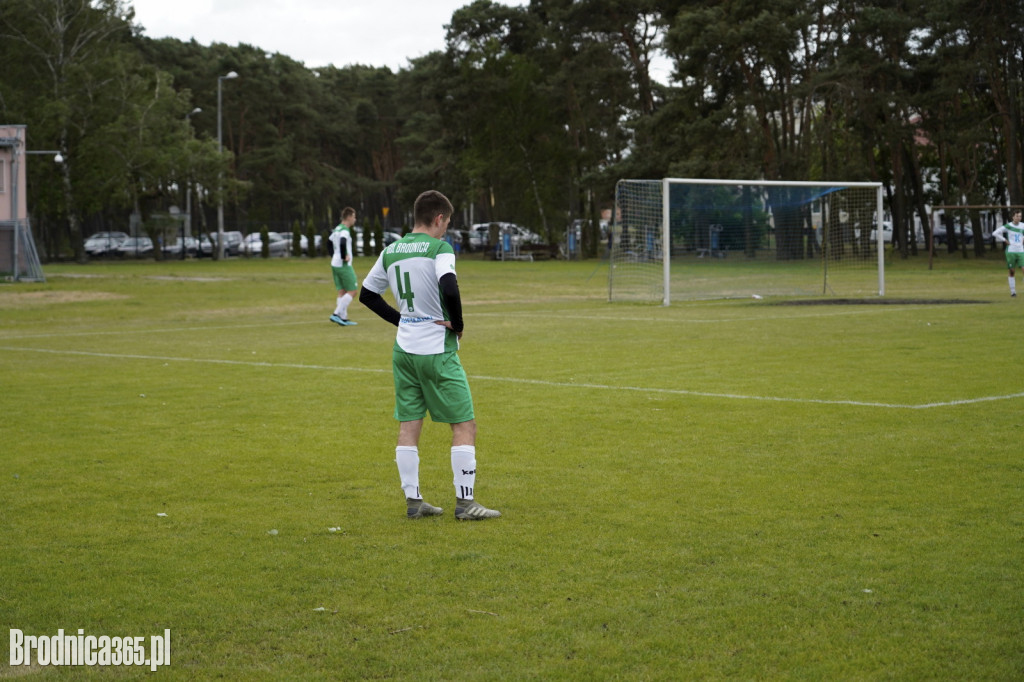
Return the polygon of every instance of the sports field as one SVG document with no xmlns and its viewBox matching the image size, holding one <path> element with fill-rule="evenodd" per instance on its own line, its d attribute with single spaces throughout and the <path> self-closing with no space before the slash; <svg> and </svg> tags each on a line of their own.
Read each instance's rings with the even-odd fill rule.
<svg viewBox="0 0 1024 682">
<path fill-rule="evenodd" d="M 1009 298 L 1003 263 L 944 257 L 935 264 L 895 262 L 887 274 L 887 303 L 804 304 L 773 296 L 659 305 L 607 302 L 607 271 L 599 262 L 459 262 L 467 326 L 461 352 L 478 410 L 477 499 L 504 514 L 492 522 L 455 522 L 447 426 L 427 423 L 419 451 L 425 499 L 446 508 L 443 517 L 407 521 L 395 464 L 390 357 L 394 329 L 355 303 L 349 314 L 360 326 L 342 328 L 327 322 L 334 302 L 327 259 L 46 266 L 46 284 L 0 284 L 0 626 L 33 635 L 155 636 L 171 630 L 171 661 L 155 674 L 164 679 L 626 680 L 779 679 L 1015 680 L 1024 677 L 1024 389 L 1019 368 L 1024 329 L 1024 296 Z M 107 677 L 109 668 L 10 667 L 4 659 L 0 677 Z M 141 665 L 117 670 L 121 679 L 155 675 Z M 356 259 L 362 277 L 372 261 Z"/>
</svg>

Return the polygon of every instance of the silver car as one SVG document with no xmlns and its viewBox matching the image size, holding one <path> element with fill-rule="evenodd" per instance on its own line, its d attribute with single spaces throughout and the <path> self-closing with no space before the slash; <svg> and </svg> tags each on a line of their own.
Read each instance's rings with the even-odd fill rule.
<svg viewBox="0 0 1024 682">
<path fill-rule="evenodd" d="M 119 246 L 130 236 L 126 233 L 117 231 L 104 231 L 95 234 L 86 239 L 83 246 L 86 253 L 90 256 L 96 257 L 106 255 L 112 255 Z"/>
<path fill-rule="evenodd" d="M 239 247 L 239 254 L 250 257 L 258 257 L 262 256 L 263 244 L 260 233 L 251 233 L 243 238 L 241 245 Z M 269 256 L 274 257 L 282 257 L 287 255 L 290 248 L 290 242 L 285 239 L 280 233 L 274 232 L 268 232 L 267 235 Z"/>
</svg>

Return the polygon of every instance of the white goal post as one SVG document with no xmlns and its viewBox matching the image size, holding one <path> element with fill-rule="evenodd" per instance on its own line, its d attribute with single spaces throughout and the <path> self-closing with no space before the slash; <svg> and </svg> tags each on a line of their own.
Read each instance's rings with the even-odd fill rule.
<svg viewBox="0 0 1024 682">
<path fill-rule="evenodd" d="M 770 295 L 885 295 L 884 240 L 875 237 L 883 234 L 883 192 L 881 183 L 663 178 L 659 180 L 622 179 L 617 183 L 615 214 L 610 237 L 609 300 L 659 301 L 667 306 L 674 297 L 688 299 L 742 297 Z"/>
</svg>

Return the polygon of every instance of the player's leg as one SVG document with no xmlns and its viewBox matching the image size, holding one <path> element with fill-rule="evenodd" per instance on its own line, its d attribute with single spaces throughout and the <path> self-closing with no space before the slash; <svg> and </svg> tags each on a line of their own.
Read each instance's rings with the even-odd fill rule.
<svg viewBox="0 0 1024 682">
<path fill-rule="evenodd" d="M 345 292 L 341 268 L 332 266 L 332 277 L 337 294 L 336 297 L 336 305 L 334 311 L 330 317 L 330 321 L 343 326 L 343 318 L 341 314 L 344 306 L 342 299 Z"/>
<path fill-rule="evenodd" d="M 453 472 L 453 482 L 456 493 L 456 498 L 460 500 L 472 500 L 474 496 L 475 479 L 476 475 L 475 442 L 475 419 L 463 422 L 451 424 L 452 431 L 451 464 Z"/>
<path fill-rule="evenodd" d="M 347 321 L 348 308 L 353 299 L 352 292 L 345 289 L 343 289 L 338 292 L 337 305 L 335 314 L 344 321 Z"/>
<path fill-rule="evenodd" d="M 398 441 L 396 448 L 396 463 L 399 471 L 401 484 L 407 503 L 407 518 L 419 518 L 440 515 L 444 509 L 428 504 L 422 497 L 419 487 L 419 470 L 418 441 L 422 429 L 423 419 L 400 422 Z"/>
<path fill-rule="evenodd" d="M 452 481 L 455 486 L 455 517 L 461 521 L 478 520 L 489 518 L 497 518 L 503 514 L 496 509 L 488 509 L 475 500 L 476 476 L 476 419 L 471 419 L 466 421 L 452 424 Z"/>
<path fill-rule="evenodd" d="M 452 439 L 451 458 L 456 498 L 455 519 L 460 520 L 480 520 L 501 517 L 501 512 L 486 508 L 474 499 L 474 493 L 477 464 L 476 459 L 475 438 L 476 430 L 475 419 L 469 421 L 451 424 L 452 430 Z"/>
<path fill-rule="evenodd" d="M 344 325 L 354 325 L 358 323 L 348 320 L 348 308 L 354 297 L 354 295 L 358 288 L 358 282 L 354 270 L 351 265 L 345 265 L 340 268 L 341 286 L 339 289 L 339 297 L 338 301 L 339 309 L 338 315 L 342 320 Z"/>
<path fill-rule="evenodd" d="M 440 515 L 444 509 L 428 504 L 421 496 L 419 484 L 419 467 L 418 444 L 426 411 L 426 405 L 420 388 L 415 356 L 399 352 L 393 352 L 393 376 L 395 392 L 395 407 L 394 416 L 399 422 L 399 431 L 396 449 L 396 462 L 400 477 L 400 481 L 407 504 L 407 518 L 415 518 Z"/>
</svg>

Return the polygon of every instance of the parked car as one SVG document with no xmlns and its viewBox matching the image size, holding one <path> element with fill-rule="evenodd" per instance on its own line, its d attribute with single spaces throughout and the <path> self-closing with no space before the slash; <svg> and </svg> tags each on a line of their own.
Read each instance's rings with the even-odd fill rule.
<svg viewBox="0 0 1024 682">
<path fill-rule="evenodd" d="M 470 245 L 473 250 L 477 250 L 491 246 L 490 234 L 492 225 L 497 225 L 500 240 L 504 234 L 509 234 L 511 244 L 516 245 L 531 243 L 541 243 L 542 239 L 539 235 L 526 228 L 510 222 L 497 222 L 473 224 L 469 230 L 470 238 Z"/>
<path fill-rule="evenodd" d="M 125 240 L 129 238 L 128 234 L 118 231 L 103 231 L 90 236 L 84 243 L 84 250 L 89 256 L 96 257 L 107 255 L 112 255 L 116 250 Z"/>
<path fill-rule="evenodd" d="M 354 253 L 357 255 L 363 255 L 367 256 L 372 255 L 375 248 L 375 235 L 370 231 L 368 242 L 369 247 L 364 250 L 364 229 L 360 226 L 355 226 L 351 229 L 355 234 L 355 240 Z M 385 248 L 401 238 L 401 234 L 395 231 L 388 230 L 383 232 L 383 240 Z"/>
<path fill-rule="evenodd" d="M 483 249 L 489 245 L 490 241 L 489 230 L 490 232 L 490 223 L 481 223 L 472 225 L 469 231 L 470 237 L 470 243 L 471 249 L 475 251 Z"/>
<path fill-rule="evenodd" d="M 232 255 L 237 256 L 241 252 L 243 237 L 242 233 L 238 231 L 224 231 L 224 241 L 225 245 L 224 250 L 225 255 Z M 216 230 L 210 233 L 203 235 L 200 239 L 200 246 L 202 254 L 210 256 L 213 252 L 217 237 Z"/>
<path fill-rule="evenodd" d="M 933 235 L 934 244 L 939 245 L 946 244 L 948 240 L 947 228 L 944 222 L 940 221 L 934 228 Z M 962 237 L 959 224 L 954 224 L 955 235 L 958 243 L 963 239 L 966 244 L 971 244 L 973 240 L 973 231 L 970 227 L 964 226 Z"/>
<path fill-rule="evenodd" d="M 891 244 L 893 236 L 893 227 L 892 222 L 884 221 L 882 225 L 882 231 L 883 239 L 885 244 Z M 870 243 L 875 243 L 877 239 L 877 230 L 872 229 L 870 233 Z"/>
<path fill-rule="evenodd" d="M 251 233 L 243 238 L 242 242 L 239 248 L 239 253 L 246 256 L 253 257 L 258 257 L 262 255 L 263 243 L 260 233 Z M 290 247 L 290 242 L 284 239 L 280 233 L 274 232 L 267 232 L 269 256 L 273 257 L 278 256 L 282 257 L 288 254 Z"/>
<path fill-rule="evenodd" d="M 283 239 L 288 243 L 288 255 L 308 255 L 308 236 L 305 234 L 299 234 L 300 249 L 298 254 L 293 253 L 294 239 L 294 233 L 290 232 L 279 233 Z M 322 247 L 322 236 L 316 233 L 314 241 L 316 251 L 319 253 Z"/>
<path fill-rule="evenodd" d="M 512 234 L 513 243 L 521 244 L 538 244 L 542 242 L 541 237 L 536 233 L 524 227 L 514 224 L 509 224 L 507 228 Z"/>
<path fill-rule="evenodd" d="M 152 240 L 148 237 L 129 237 L 118 246 L 115 253 L 120 257 L 130 257 L 139 258 L 151 256 L 153 255 L 154 248 Z"/>
<path fill-rule="evenodd" d="M 193 237 L 184 237 L 184 246 L 180 237 L 173 243 L 162 246 L 162 251 L 165 257 L 171 258 L 176 257 L 180 258 L 184 247 L 184 251 L 187 256 L 194 256 L 198 254 L 200 246 L 199 240 Z"/>
</svg>

